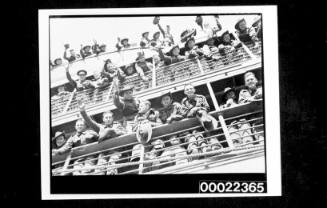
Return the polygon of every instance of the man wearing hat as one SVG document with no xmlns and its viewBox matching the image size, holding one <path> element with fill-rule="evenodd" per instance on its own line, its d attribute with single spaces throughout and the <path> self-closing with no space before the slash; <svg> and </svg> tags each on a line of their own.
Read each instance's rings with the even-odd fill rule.
<svg viewBox="0 0 327 208">
<path fill-rule="evenodd" d="M 185 117 L 183 117 L 181 109 L 183 107 L 178 102 L 174 102 L 173 99 L 171 92 L 168 92 L 161 95 L 159 99 L 162 106 L 163 107 L 158 110 L 159 112 L 159 117 L 162 123 L 172 123 L 176 121 L 182 120 Z"/>
<path fill-rule="evenodd" d="M 146 76 L 145 75 L 146 72 L 149 72 L 153 70 L 153 64 L 146 61 L 144 54 L 145 53 L 139 52 L 137 53 L 138 57 L 136 58 L 135 67 L 135 68 L 137 72 L 143 81 L 148 82 L 149 80 L 150 79 Z"/>
<path fill-rule="evenodd" d="M 102 72 L 103 75 L 107 78 L 108 78 L 108 81 L 111 82 L 115 79 L 117 79 L 121 82 L 123 82 L 125 79 L 126 75 L 124 71 L 119 67 L 115 66 L 110 59 L 106 59 L 104 65 Z"/>
<path fill-rule="evenodd" d="M 118 41 L 116 45 L 117 50 L 120 51 L 120 50 L 129 48 L 132 46 L 128 43 L 129 39 L 128 38 L 124 38 L 121 40 L 120 40 L 119 36 L 117 39 Z"/>
<path fill-rule="evenodd" d="M 195 90 L 194 86 L 190 84 L 186 84 L 184 88 L 184 94 L 187 96 L 181 101 L 182 107 L 182 111 L 184 116 L 190 118 L 190 117 L 194 117 L 198 118 L 198 119 L 205 130 L 211 130 L 217 128 L 218 123 L 216 119 L 208 114 L 210 107 L 204 95 L 195 94 Z"/>
<path fill-rule="evenodd" d="M 225 102 L 226 103 L 221 106 L 222 108 L 226 108 L 231 107 L 237 105 L 235 90 L 234 88 L 227 87 L 224 89 L 224 93 L 223 97 Z"/>
<path fill-rule="evenodd" d="M 65 44 L 64 47 L 65 47 L 64 56 L 63 54 L 64 59 L 65 59 L 70 63 L 74 61 L 78 58 L 79 58 L 79 54 L 78 56 L 75 51 L 73 50 L 75 49 L 70 49 L 69 46 L 70 48 L 69 44 Z"/>
<path fill-rule="evenodd" d="M 154 47 L 157 47 L 158 48 L 162 46 L 162 41 L 160 39 L 160 31 L 158 31 L 153 34 L 153 38 L 150 42 L 150 45 Z"/>
<path fill-rule="evenodd" d="M 86 46 L 81 45 L 80 53 L 82 58 L 85 59 L 85 57 L 90 56 L 92 55 L 91 48 L 91 46 L 90 45 L 86 45 Z"/>
<path fill-rule="evenodd" d="M 98 123 L 95 121 L 86 113 L 85 109 L 85 105 L 80 99 L 78 102 L 80 110 L 80 113 L 82 117 L 85 121 L 88 126 L 100 135 L 98 140 L 99 142 L 119 136 L 127 133 L 125 129 L 117 122 L 114 122 L 114 116 L 112 112 L 110 111 L 105 111 L 102 115 L 102 119 L 103 123 L 102 124 Z"/>
<path fill-rule="evenodd" d="M 235 25 L 236 33 L 240 41 L 242 41 L 244 43 L 249 44 L 247 43 L 254 44 L 257 40 L 258 42 L 258 37 L 257 39 L 256 34 L 254 28 L 251 28 L 247 27 L 246 22 L 244 18 L 240 19 L 239 19 Z"/>
<path fill-rule="evenodd" d="M 218 53 L 218 48 L 215 44 L 216 39 L 212 36 L 209 36 L 205 44 L 202 48 L 202 50 L 204 54 L 204 56 L 208 59 L 218 59 L 217 55 L 213 55 L 216 53 Z"/>
<path fill-rule="evenodd" d="M 245 88 L 240 91 L 239 96 L 239 104 L 250 102 L 254 101 L 258 99 L 262 99 L 262 87 L 258 85 L 258 81 L 254 73 L 252 72 L 248 72 L 244 74 L 244 76 Z"/>
<path fill-rule="evenodd" d="M 54 153 L 55 151 L 54 150 L 61 148 L 66 142 L 67 140 L 64 132 L 59 132 L 61 131 L 57 132 L 56 132 L 54 137 L 52 139 L 53 148 L 52 146 L 53 152 L 54 155 L 56 153 Z"/>
<path fill-rule="evenodd" d="M 221 42 L 218 47 L 220 54 L 224 56 L 225 55 L 229 52 L 231 51 L 235 51 L 235 49 L 240 48 L 242 45 L 239 41 L 235 40 L 235 38 L 230 34 L 228 30 L 223 33 L 222 34 L 220 37 Z"/>
<path fill-rule="evenodd" d="M 60 58 L 58 58 L 54 60 L 54 65 L 57 66 L 61 65 L 62 63 L 62 59 Z"/>
<path fill-rule="evenodd" d="M 195 46 L 195 41 L 194 37 L 192 37 L 188 39 L 187 40 L 185 44 L 185 56 L 188 58 L 192 58 L 202 56 L 204 54 L 202 50 L 196 45 Z"/>
<path fill-rule="evenodd" d="M 196 29 L 187 29 L 183 31 L 180 36 L 182 44 L 184 42 L 185 42 L 192 37 L 196 36 L 196 31 L 197 33 Z"/>
<path fill-rule="evenodd" d="M 113 100 L 114 104 L 117 108 L 122 114 L 123 118 L 123 125 L 126 129 L 128 132 L 132 132 L 132 127 L 134 124 L 134 119 L 138 112 L 139 102 L 139 100 L 138 100 L 133 97 L 133 91 L 134 87 L 130 85 L 126 85 L 128 86 L 124 86 L 120 91 L 117 86 L 116 88 L 117 88 L 115 93 L 114 94 L 114 98 Z"/>
<path fill-rule="evenodd" d="M 149 32 L 144 32 L 143 34 L 142 32 L 142 37 L 140 42 L 140 46 L 141 48 L 145 48 L 149 46 L 150 41 L 149 36 Z"/>
<path fill-rule="evenodd" d="M 70 74 L 69 69 L 70 64 L 66 64 L 68 65 L 65 67 L 66 72 L 66 76 L 69 81 L 69 82 L 72 86 L 78 90 L 81 90 L 95 88 L 95 87 L 91 81 L 86 79 L 87 73 L 87 71 L 83 69 L 77 71 L 77 76 L 78 74 L 79 79 L 75 81 L 76 80 L 73 80 Z"/>
<path fill-rule="evenodd" d="M 262 27 L 261 18 L 260 16 L 256 16 L 254 19 L 253 24 L 252 22 L 252 27 L 251 29 L 255 31 L 256 35 L 255 35 L 258 39 L 259 40 L 263 39 L 262 38 Z"/>
<path fill-rule="evenodd" d="M 140 101 L 140 102 L 137 115 L 135 116 L 133 129 L 137 134 L 137 138 L 140 143 L 146 143 L 151 139 L 152 129 L 154 127 L 158 126 L 162 124 L 161 120 L 159 118 L 159 113 L 152 108 L 151 107 L 151 102 L 147 100 L 142 100 L 144 101 Z"/>
<path fill-rule="evenodd" d="M 165 55 L 162 51 L 160 47 L 159 50 L 159 55 L 160 59 L 164 61 L 165 65 L 168 65 L 173 64 L 184 60 L 187 58 L 184 56 L 180 55 L 180 49 L 178 45 L 172 45 L 168 53 L 168 55 Z"/>
<path fill-rule="evenodd" d="M 92 130 L 87 130 L 85 120 L 81 119 L 78 119 L 75 124 L 76 133 L 71 136 L 63 146 L 61 146 L 61 148 L 55 150 L 54 152 L 55 156 L 57 154 L 63 154 L 70 151 L 72 148 L 87 144 L 94 142 L 98 140 L 98 134 Z"/>
</svg>

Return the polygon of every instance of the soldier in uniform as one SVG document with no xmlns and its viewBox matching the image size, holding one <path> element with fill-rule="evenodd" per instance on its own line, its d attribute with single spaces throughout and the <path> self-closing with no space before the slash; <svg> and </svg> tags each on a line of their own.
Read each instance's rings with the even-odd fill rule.
<svg viewBox="0 0 327 208">
<path fill-rule="evenodd" d="M 258 86 L 258 81 L 253 72 L 248 72 L 244 74 L 244 78 L 245 86 L 246 88 L 241 90 L 239 94 L 239 104 L 255 101 L 257 99 L 261 99 L 262 97 L 262 87 L 260 86 Z"/>
<path fill-rule="evenodd" d="M 151 138 L 152 132 L 152 128 L 158 126 L 162 124 L 161 120 L 159 118 L 159 113 L 151 107 L 151 105 L 150 101 L 146 100 L 140 102 L 138 112 L 136 116 L 135 117 L 133 131 L 137 132 L 136 133 L 137 138 L 140 143 L 147 143 Z"/>
<path fill-rule="evenodd" d="M 121 113 L 123 117 L 123 127 L 125 127 L 128 133 L 132 133 L 132 128 L 134 124 L 134 119 L 138 112 L 139 102 L 139 100 L 133 97 L 133 91 L 134 87 L 132 86 L 124 86 L 123 90 L 119 90 L 117 86 L 116 89 L 117 87 L 114 97 L 113 102 L 114 100 L 114 104 Z M 120 95 L 121 96 L 123 97 L 121 99 Z"/>
<path fill-rule="evenodd" d="M 85 104 L 80 101 L 79 102 L 80 111 L 81 115 L 86 122 L 86 124 L 96 132 L 98 132 L 99 136 L 98 142 L 99 140 L 99 142 L 122 135 L 127 133 L 127 131 L 122 127 L 120 123 L 114 121 L 113 112 L 109 111 L 104 112 L 102 116 L 103 122 L 102 124 L 98 123 L 95 121 L 86 113 L 85 108 Z"/>
<path fill-rule="evenodd" d="M 204 128 L 206 130 L 212 130 L 216 128 L 217 128 L 218 123 L 216 119 L 208 114 L 210 107 L 204 95 L 195 94 L 195 89 L 191 84 L 187 84 L 184 88 L 184 94 L 187 96 L 181 101 L 182 107 L 182 111 L 184 116 L 189 118 L 192 117 L 197 117 L 201 124 Z"/>
<path fill-rule="evenodd" d="M 159 117 L 162 123 L 172 123 L 172 122 L 181 120 L 184 118 L 182 114 L 182 106 L 178 102 L 174 102 L 173 99 L 171 92 L 170 92 L 163 94 L 160 98 L 160 103 L 162 104 L 162 108 L 159 109 Z"/>
<path fill-rule="evenodd" d="M 162 51 L 160 47 L 159 50 L 159 55 L 160 59 L 164 61 L 165 65 L 168 65 L 173 64 L 184 60 L 187 58 L 184 56 L 180 55 L 180 49 L 178 45 L 173 45 L 170 49 L 168 55 L 165 55 Z"/>
<path fill-rule="evenodd" d="M 92 143 L 97 141 L 98 139 L 98 135 L 95 131 L 91 130 L 87 130 L 85 120 L 81 119 L 78 119 L 75 125 L 76 133 L 70 137 L 64 145 L 60 148 L 53 151 L 52 152 L 53 155 L 62 154 L 69 152 L 71 149 L 80 146 Z M 74 168 L 83 167 L 87 167 L 94 166 L 95 164 L 94 155 L 85 158 L 81 158 L 74 161 Z M 73 172 L 73 175 L 82 175 L 87 174 L 93 171 L 94 170 L 88 169 L 90 170 L 78 171 L 78 170 Z"/>
<path fill-rule="evenodd" d="M 67 64 L 66 68 L 65 66 L 66 72 L 66 76 L 69 81 L 71 85 L 79 91 L 86 89 L 91 89 L 95 88 L 94 83 L 93 85 L 92 81 L 86 79 L 87 73 L 87 71 L 82 69 L 77 72 L 79 79 L 75 81 L 76 80 L 73 80 L 69 72 L 69 64 Z"/>
</svg>

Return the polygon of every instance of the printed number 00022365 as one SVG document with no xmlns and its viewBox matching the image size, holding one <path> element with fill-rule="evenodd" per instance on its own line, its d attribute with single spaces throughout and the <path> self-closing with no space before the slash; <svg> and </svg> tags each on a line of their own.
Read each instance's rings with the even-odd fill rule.
<svg viewBox="0 0 327 208">
<path fill-rule="evenodd" d="M 208 181 L 201 181 L 199 187 L 200 188 L 199 192 L 202 193 L 262 193 L 266 192 L 265 182 L 241 182 L 237 181 L 233 182 L 229 181 L 220 182 Z"/>
</svg>

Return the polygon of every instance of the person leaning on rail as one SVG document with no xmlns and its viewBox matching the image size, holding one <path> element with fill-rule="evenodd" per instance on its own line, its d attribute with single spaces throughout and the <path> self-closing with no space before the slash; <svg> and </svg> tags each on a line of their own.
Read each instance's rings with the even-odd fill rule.
<svg viewBox="0 0 327 208">
<path fill-rule="evenodd" d="M 245 88 L 240 91 L 239 96 L 239 104 L 255 101 L 255 100 L 263 98 L 262 97 L 262 88 L 259 84 L 257 79 L 254 73 L 252 72 L 248 72 L 244 74 L 244 78 Z"/>
<path fill-rule="evenodd" d="M 185 56 L 188 58 L 200 57 L 204 55 L 204 54 L 203 50 L 198 47 L 195 43 L 195 41 L 194 37 L 190 37 L 190 38 L 186 40 L 185 47 Z"/>
<path fill-rule="evenodd" d="M 76 133 L 72 135 L 62 147 L 53 151 L 52 152 L 53 156 L 63 154 L 69 152 L 73 148 L 84 145 L 92 143 L 97 141 L 99 136 L 98 135 L 95 131 L 91 130 L 87 130 L 86 124 L 85 120 L 82 119 L 78 119 L 75 125 Z M 89 167 L 95 165 L 95 160 L 91 160 L 95 158 L 94 154 L 93 156 L 88 156 L 85 158 L 80 158 L 74 161 L 74 168 L 85 167 Z M 75 170 L 77 171 L 73 171 L 73 175 L 83 175 L 92 172 L 92 170 L 87 170 L 83 171 Z"/>
<path fill-rule="evenodd" d="M 163 53 L 161 48 L 158 49 L 160 59 L 163 60 L 165 65 L 168 65 L 173 64 L 184 60 L 187 58 L 184 56 L 180 55 L 180 49 L 178 45 L 175 45 L 171 46 L 169 51 L 168 54 L 169 55 L 166 55 Z"/>
<path fill-rule="evenodd" d="M 168 93 L 163 93 L 159 98 L 162 108 L 158 109 L 159 115 L 159 119 L 160 119 L 162 123 L 167 123 L 169 124 L 183 119 L 184 118 L 182 114 L 182 107 L 180 103 L 176 102 L 174 102 L 171 92 L 166 92 Z"/>
<path fill-rule="evenodd" d="M 81 44 L 80 54 L 83 60 L 84 59 L 87 57 L 92 55 L 91 48 L 91 46 L 89 45 L 84 46 Z"/>
<path fill-rule="evenodd" d="M 217 38 L 213 37 L 214 36 L 209 36 L 205 43 L 205 44 L 202 48 L 205 58 L 209 60 L 213 59 L 214 60 L 218 60 L 218 56 L 215 54 L 217 54 L 219 50 L 217 46 L 216 47 L 215 42 L 217 42 Z"/>
<path fill-rule="evenodd" d="M 236 96 L 235 92 L 236 93 L 234 88 L 226 87 L 224 90 L 223 98 L 223 102 L 221 106 L 219 107 L 223 109 L 226 108 L 232 107 L 237 105 L 238 104 L 237 101 Z"/>
<path fill-rule="evenodd" d="M 119 123 L 118 122 L 114 122 L 114 117 L 113 112 L 109 111 L 105 111 L 102 115 L 102 119 L 103 123 L 98 123 L 91 118 L 86 112 L 85 108 L 85 104 L 80 100 L 78 101 L 79 103 L 80 113 L 82 117 L 85 121 L 88 126 L 100 135 L 98 140 L 99 142 L 119 136 L 127 133 L 126 129 Z"/>
<path fill-rule="evenodd" d="M 255 28 L 251 27 L 247 27 L 247 24 L 245 19 L 243 18 L 237 21 L 235 25 L 236 32 L 235 32 L 238 37 L 240 41 L 248 45 L 249 44 L 250 44 L 254 45 L 259 39 L 257 38 L 257 34 L 255 30 Z"/>
<path fill-rule="evenodd" d="M 119 86 L 115 86 L 115 91 L 113 100 L 114 104 L 122 115 L 123 117 L 123 126 L 127 131 L 129 133 L 133 132 L 132 128 L 133 128 L 134 123 L 134 119 L 138 112 L 139 102 L 139 100 L 134 97 L 133 94 L 134 87 L 130 85 L 126 85 L 121 89 L 119 89 Z"/>
<path fill-rule="evenodd" d="M 114 65 L 110 59 L 108 59 L 104 61 L 104 65 L 102 71 L 102 75 L 108 78 L 109 82 L 111 82 L 115 79 L 117 78 L 120 82 L 123 82 L 126 76 L 125 72 L 119 67 L 118 68 L 115 64 Z"/>
<path fill-rule="evenodd" d="M 239 96 L 239 104 L 253 102 L 259 100 L 263 98 L 262 90 L 262 86 L 260 85 L 259 84 L 258 80 L 253 72 L 246 72 L 244 75 L 245 88 L 240 91 Z M 263 133 L 262 133 L 255 135 L 256 140 L 264 138 Z M 254 127 L 254 132 L 261 131 L 265 130 L 262 128 L 264 127 L 256 127 L 255 129 Z M 254 125 L 258 124 L 262 124 L 262 120 L 259 120 L 255 122 Z"/>
<path fill-rule="evenodd" d="M 140 101 L 140 102 L 137 115 L 135 117 L 134 122 L 133 131 L 136 132 L 137 140 L 141 143 L 148 143 L 151 138 L 152 132 L 152 128 L 158 126 L 162 124 L 161 120 L 159 118 L 159 113 L 155 109 L 151 108 L 151 102 L 147 100 L 142 100 L 144 101 Z"/>
<path fill-rule="evenodd" d="M 220 40 L 220 44 L 218 45 L 219 53 L 223 56 L 224 56 L 230 52 L 236 52 L 238 48 L 240 48 L 242 46 L 241 42 L 240 42 L 233 37 L 234 36 L 230 34 L 228 30 L 223 33 L 222 34 L 219 38 Z"/>
<path fill-rule="evenodd" d="M 91 80 L 87 80 L 86 78 L 87 74 L 87 71 L 82 69 L 77 71 L 77 76 L 78 74 L 79 79 L 75 81 L 76 80 L 73 80 L 71 76 L 69 71 L 70 65 L 71 64 L 67 64 L 65 68 L 66 72 L 66 76 L 73 88 L 75 88 L 79 91 L 86 89 L 91 89 L 95 88 L 95 87 Z"/>
<path fill-rule="evenodd" d="M 144 55 L 144 52 L 138 52 L 137 55 L 136 61 L 134 66 L 137 72 L 141 78 L 144 82 L 149 82 L 149 78 L 144 74 L 153 70 L 153 66 L 152 63 L 147 62 Z"/>
<path fill-rule="evenodd" d="M 198 119 L 205 130 L 212 130 L 217 128 L 218 124 L 217 120 L 215 118 L 208 114 L 210 107 L 204 95 L 195 94 L 196 90 L 192 84 L 186 84 L 184 87 L 184 94 L 187 96 L 181 101 L 183 115 L 188 118 L 194 117 L 198 118 Z"/>
</svg>

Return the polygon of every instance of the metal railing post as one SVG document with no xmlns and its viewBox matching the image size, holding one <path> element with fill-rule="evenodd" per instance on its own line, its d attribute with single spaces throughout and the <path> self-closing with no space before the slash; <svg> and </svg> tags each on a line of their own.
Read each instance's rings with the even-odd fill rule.
<svg viewBox="0 0 327 208">
<path fill-rule="evenodd" d="M 153 69 L 152 72 L 152 88 L 155 88 L 156 86 L 156 68 L 154 58 L 152 58 Z"/>
<path fill-rule="evenodd" d="M 62 171 L 61 175 L 64 175 L 64 170 L 65 172 L 66 171 L 71 159 L 72 152 L 70 152 L 67 157 L 63 166 L 62 170 L 63 172 Z"/>
<path fill-rule="evenodd" d="M 75 88 L 71 95 L 71 96 L 68 101 L 62 112 L 62 114 L 65 114 L 67 111 L 72 101 L 74 96 L 75 96 L 76 90 L 77 92 L 76 88 Z"/>
<path fill-rule="evenodd" d="M 204 71 L 200 61 L 197 56 L 196 59 L 196 60 L 201 73 L 202 74 L 204 74 Z"/>
<path fill-rule="evenodd" d="M 225 122 L 225 120 L 221 114 L 219 113 L 221 110 L 218 103 L 211 85 L 208 81 L 207 83 L 207 86 L 212 100 L 216 111 L 218 111 L 218 118 L 221 125 L 227 142 L 229 147 L 232 149 L 234 148 L 234 146 L 230 136 L 230 133 Z"/>
<path fill-rule="evenodd" d="M 140 148 L 141 152 L 140 150 L 140 159 L 139 170 L 139 174 L 142 174 L 143 173 L 143 169 L 144 165 L 143 166 L 144 158 L 144 152 L 145 154 L 144 148 L 145 150 L 143 143 Z"/>
<path fill-rule="evenodd" d="M 233 35 L 237 41 L 238 41 L 243 44 L 242 45 L 242 46 L 247 53 L 248 53 L 251 58 L 252 59 L 256 59 L 256 57 L 248 47 L 241 41 L 240 40 L 237 35 L 237 34 L 234 35 L 233 33 Z"/>
<path fill-rule="evenodd" d="M 112 92 L 114 83 L 113 84 L 114 81 L 114 79 L 110 86 L 109 90 L 107 94 L 107 96 L 105 100 L 108 102 L 110 97 L 111 93 Z"/>
</svg>

